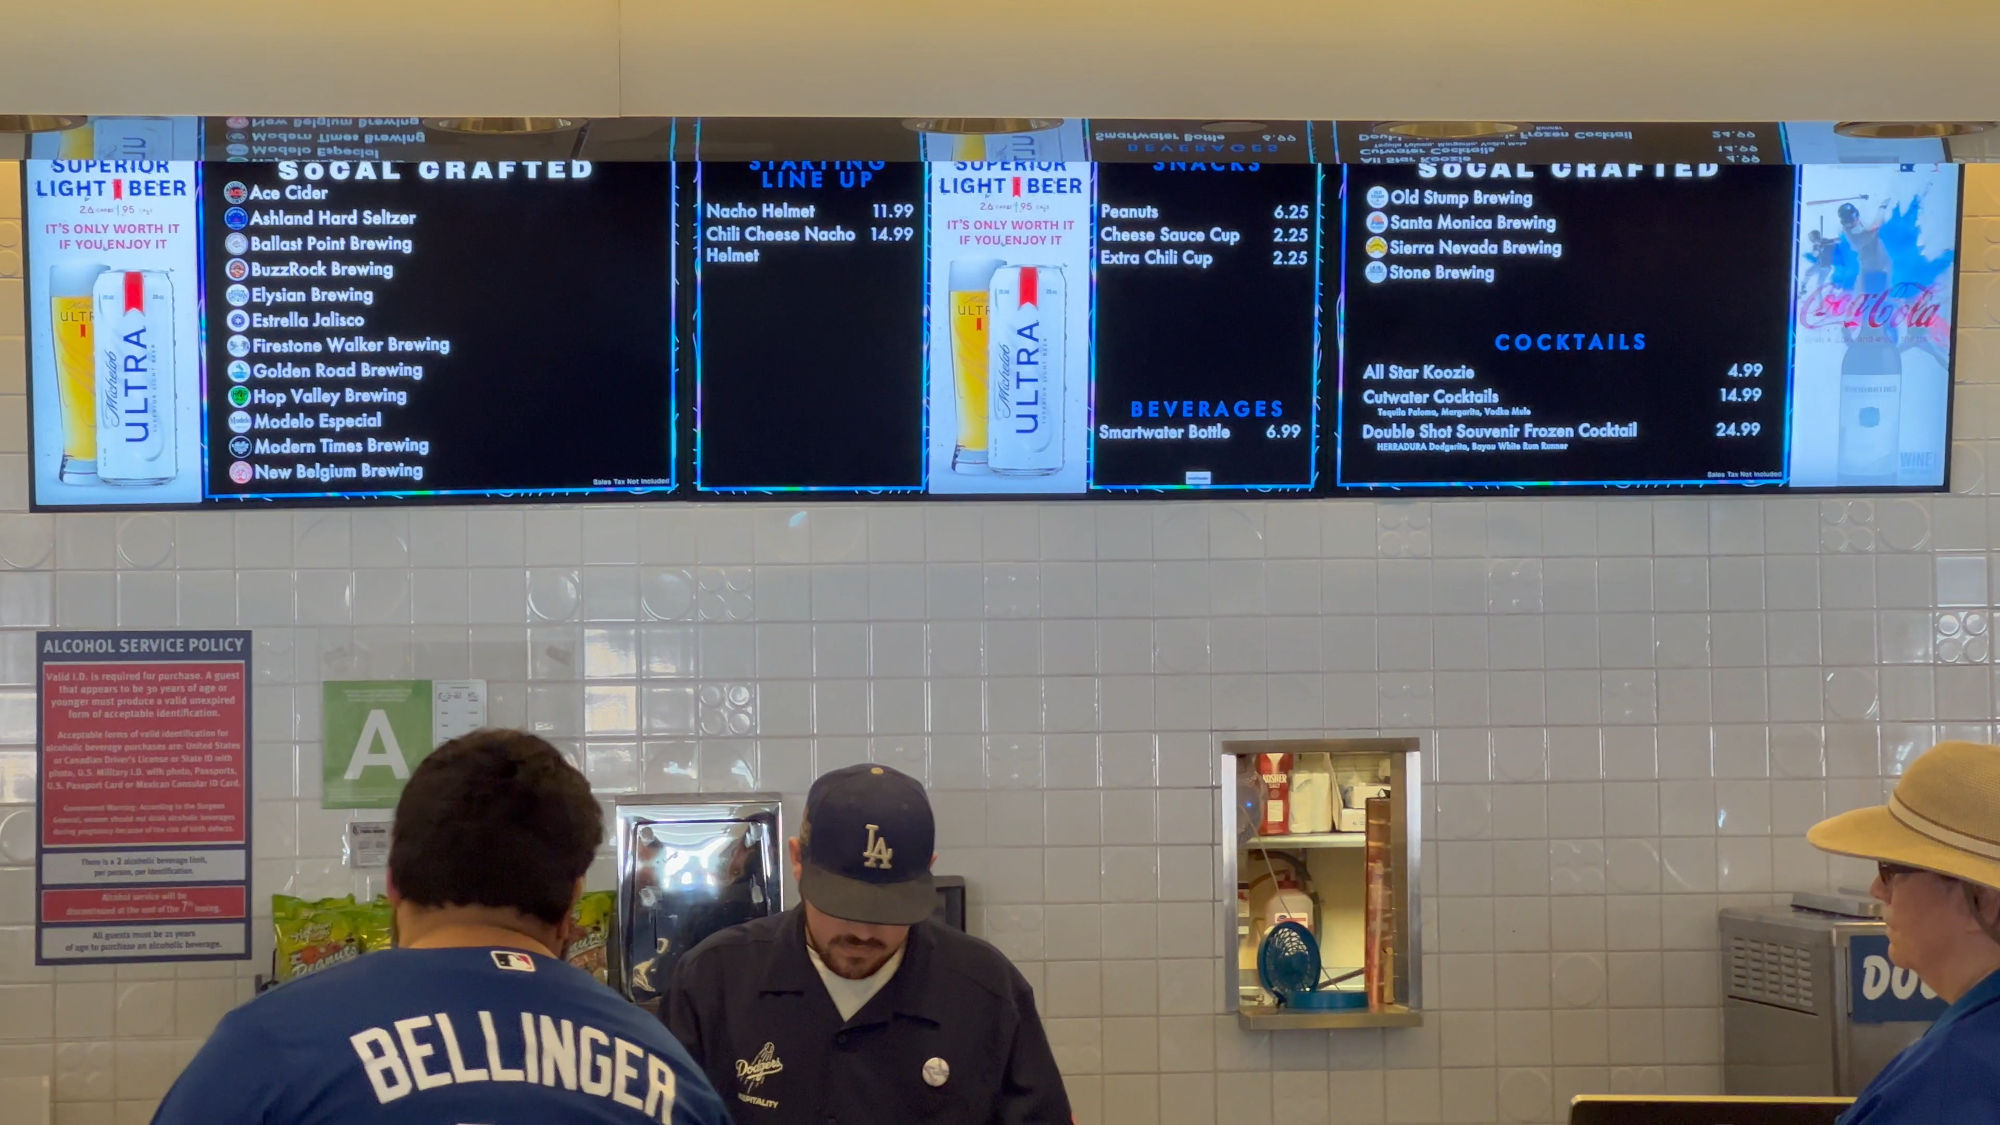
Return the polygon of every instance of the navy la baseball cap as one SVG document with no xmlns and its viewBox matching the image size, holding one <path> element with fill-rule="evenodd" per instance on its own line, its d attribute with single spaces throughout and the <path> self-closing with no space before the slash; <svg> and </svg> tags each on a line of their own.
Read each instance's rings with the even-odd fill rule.
<svg viewBox="0 0 2000 1125">
<path fill-rule="evenodd" d="M 831 771 L 816 780 L 808 793 L 802 841 L 800 891 L 805 900 L 827 915 L 852 922 L 883 925 L 913 925 L 931 917 L 938 904 L 930 868 L 935 850 L 935 820 L 921 783 L 886 766 L 862 764 Z"/>
</svg>

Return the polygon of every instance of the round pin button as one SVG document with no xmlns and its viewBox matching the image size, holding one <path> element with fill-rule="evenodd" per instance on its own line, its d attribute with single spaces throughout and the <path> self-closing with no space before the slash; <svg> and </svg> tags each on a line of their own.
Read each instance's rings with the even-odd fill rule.
<svg viewBox="0 0 2000 1125">
<path fill-rule="evenodd" d="M 948 1081 L 950 1074 L 950 1067 L 946 1061 L 938 1057 L 932 1057 L 923 1064 L 922 1073 L 924 1081 L 931 1087 L 940 1087 Z"/>
</svg>

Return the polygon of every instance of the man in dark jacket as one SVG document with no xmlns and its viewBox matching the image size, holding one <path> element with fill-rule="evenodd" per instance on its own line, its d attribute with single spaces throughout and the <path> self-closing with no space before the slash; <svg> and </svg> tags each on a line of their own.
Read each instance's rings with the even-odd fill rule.
<svg viewBox="0 0 2000 1125">
<path fill-rule="evenodd" d="M 1005 1125 L 1059 1125 L 1072 1119 L 1066 1094 L 1026 981 L 1004 956 L 987 943 L 930 920 L 938 900 L 931 875 L 936 826 L 921 784 L 887 767 L 860 764 L 823 775 L 809 792 L 804 825 L 789 850 L 803 905 L 716 934 L 678 961 L 661 1016 L 714 1083 L 738 1124 L 929 1122 Z"/>
</svg>

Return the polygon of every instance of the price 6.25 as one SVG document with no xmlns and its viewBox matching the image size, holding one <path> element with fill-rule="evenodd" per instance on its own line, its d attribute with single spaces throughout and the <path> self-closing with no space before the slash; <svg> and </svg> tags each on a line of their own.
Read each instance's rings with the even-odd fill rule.
<svg viewBox="0 0 2000 1125">
<path fill-rule="evenodd" d="M 1761 431 L 1761 423 L 1754 421 L 1743 421 L 1739 422 L 1715 422 L 1715 437 L 1720 438 L 1744 438 L 1757 436 Z"/>
<path fill-rule="evenodd" d="M 1302 436 L 1302 425 L 1297 423 L 1284 423 L 1267 426 L 1266 439 L 1294 439 Z"/>
</svg>

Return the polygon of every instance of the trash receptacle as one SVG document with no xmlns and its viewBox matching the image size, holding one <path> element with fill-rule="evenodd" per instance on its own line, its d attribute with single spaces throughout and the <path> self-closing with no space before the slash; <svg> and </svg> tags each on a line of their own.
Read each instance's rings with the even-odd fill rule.
<svg viewBox="0 0 2000 1125">
<path fill-rule="evenodd" d="M 1887 959 L 1888 938 L 1876 904 L 1864 894 L 1796 894 L 1791 906 L 1723 910 L 1719 916 L 1724 1002 L 1724 1089 L 1729 1095 L 1854 1096 L 1904 1047 L 1919 1038 L 1947 1005 L 1907 971 L 1894 968 Z"/>
</svg>

